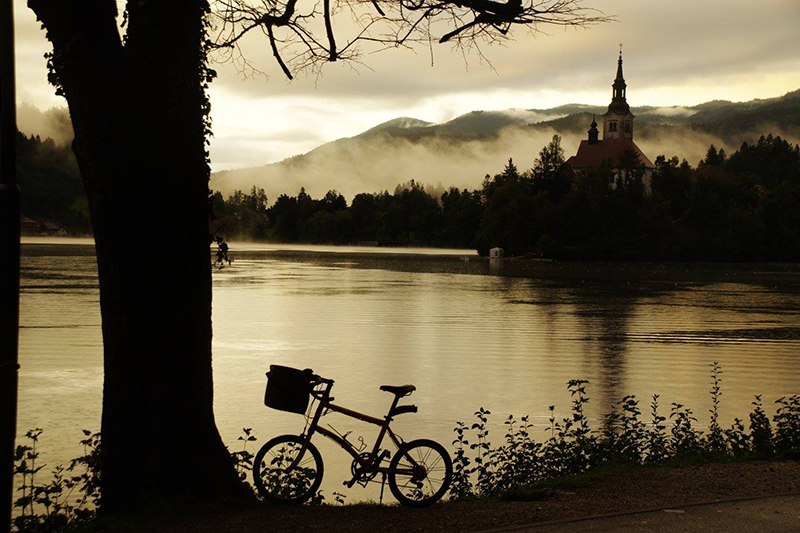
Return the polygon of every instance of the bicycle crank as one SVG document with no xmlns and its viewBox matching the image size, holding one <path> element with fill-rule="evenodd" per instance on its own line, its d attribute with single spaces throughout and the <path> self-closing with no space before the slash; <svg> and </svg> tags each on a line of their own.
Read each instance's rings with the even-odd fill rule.
<svg viewBox="0 0 800 533">
<path fill-rule="evenodd" d="M 345 483 L 348 487 L 352 487 L 356 482 L 364 486 L 375 478 L 377 474 L 377 470 L 374 470 L 373 465 L 369 463 L 372 459 L 372 454 L 364 452 L 360 454 L 360 460 L 355 458 L 351 464 L 351 472 L 353 477 L 349 482 Z M 369 466 L 363 466 L 364 463 L 368 463 Z"/>
</svg>

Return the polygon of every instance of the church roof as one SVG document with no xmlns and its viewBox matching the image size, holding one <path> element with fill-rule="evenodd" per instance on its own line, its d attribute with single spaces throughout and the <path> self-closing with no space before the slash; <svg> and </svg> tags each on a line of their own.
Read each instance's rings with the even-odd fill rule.
<svg viewBox="0 0 800 533">
<path fill-rule="evenodd" d="M 612 169 L 619 167 L 620 156 L 627 150 L 632 150 L 639 156 L 639 161 L 643 164 L 645 168 L 652 169 L 656 167 L 653 164 L 631 139 L 622 138 L 620 139 L 607 139 L 593 143 L 586 140 L 581 141 L 580 146 L 576 155 L 569 158 L 566 162 L 574 169 L 579 169 L 600 167 L 606 160 L 610 161 Z"/>
</svg>

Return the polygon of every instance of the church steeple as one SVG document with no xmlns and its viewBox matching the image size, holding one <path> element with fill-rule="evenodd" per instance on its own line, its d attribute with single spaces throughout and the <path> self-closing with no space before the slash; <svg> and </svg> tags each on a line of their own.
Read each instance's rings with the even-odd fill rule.
<svg viewBox="0 0 800 533">
<path fill-rule="evenodd" d="M 621 45 L 620 46 L 620 52 L 616 77 L 612 86 L 612 101 L 609 107 L 609 111 L 613 111 L 619 114 L 629 113 L 629 107 L 626 98 L 626 88 L 627 86 L 623 74 L 623 63 Z"/>
<path fill-rule="evenodd" d="M 615 176 L 615 181 L 623 177 L 631 150 L 644 168 L 642 182 L 648 190 L 650 186 L 650 180 L 655 167 L 647 157 L 636 145 L 633 139 L 633 116 L 627 103 L 626 84 L 623 74 L 623 60 L 621 46 L 617 66 L 616 78 L 613 83 L 612 101 L 603 117 L 603 137 L 600 141 L 597 120 L 593 117 L 588 133 L 588 140 L 582 140 L 576 154 L 568 159 L 566 163 L 576 175 L 584 175 L 592 169 L 610 163 L 610 168 Z"/>
<path fill-rule="evenodd" d="M 624 78 L 623 73 L 622 45 L 620 43 L 620 51 L 617 70 L 616 77 L 612 85 L 612 100 L 608 107 L 608 111 L 604 116 L 604 139 L 616 139 L 623 138 L 632 139 L 633 133 L 632 121 L 634 117 L 630 112 L 630 108 L 627 102 L 627 85 Z"/>
<path fill-rule="evenodd" d="M 596 144 L 599 140 L 599 133 L 597 127 L 597 123 L 595 117 L 593 117 L 593 120 L 590 126 L 588 133 L 588 138 L 589 144 Z"/>
</svg>

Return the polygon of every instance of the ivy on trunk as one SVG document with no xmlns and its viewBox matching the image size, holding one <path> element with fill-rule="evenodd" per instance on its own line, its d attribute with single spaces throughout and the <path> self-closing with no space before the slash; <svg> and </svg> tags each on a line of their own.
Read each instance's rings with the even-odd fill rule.
<svg viewBox="0 0 800 533">
<path fill-rule="evenodd" d="M 211 277 L 207 202 L 209 170 L 206 149 L 207 120 L 205 28 L 206 1 L 131 2 L 124 17 L 128 26 L 124 41 L 117 26 L 117 9 L 115 0 L 30 0 L 29 4 L 43 24 L 53 48 L 50 79 L 68 103 L 75 133 L 74 148 L 88 197 L 95 236 L 99 276 L 105 370 L 102 424 L 102 489 L 104 510 L 116 510 L 152 500 L 188 496 L 207 497 L 241 493 L 242 489 L 214 422 L 211 353 Z"/>
</svg>

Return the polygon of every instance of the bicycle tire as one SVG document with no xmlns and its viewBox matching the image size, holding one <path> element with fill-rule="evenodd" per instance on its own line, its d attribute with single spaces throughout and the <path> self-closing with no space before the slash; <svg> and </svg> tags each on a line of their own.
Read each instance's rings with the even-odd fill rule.
<svg viewBox="0 0 800 533">
<path fill-rule="evenodd" d="M 389 486 L 393 495 L 401 504 L 412 507 L 424 507 L 432 504 L 441 499 L 449 488 L 452 478 L 453 471 L 451 458 L 445 448 L 438 443 L 428 439 L 419 439 L 404 444 L 391 460 L 389 469 L 394 470 L 398 468 L 413 468 L 409 456 L 425 471 L 421 477 L 417 474 L 409 475 L 390 472 L 388 476 Z"/>
<path fill-rule="evenodd" d="M 321 455 L 315 446 L 309 442 L 305 454 L 296 468 L 288 473 L 284 471 L 296 457 L 304 442 L 304 437 L 293 435 L 282 435 L 272 439 L 262 446 L 256 455 L 253 464 L 253 478 L 257 491 L 264 498 L 275 503 L 299 504 L 308 500 L 318 491 L 324 472 L 324 467 Z"/>
</svg>

